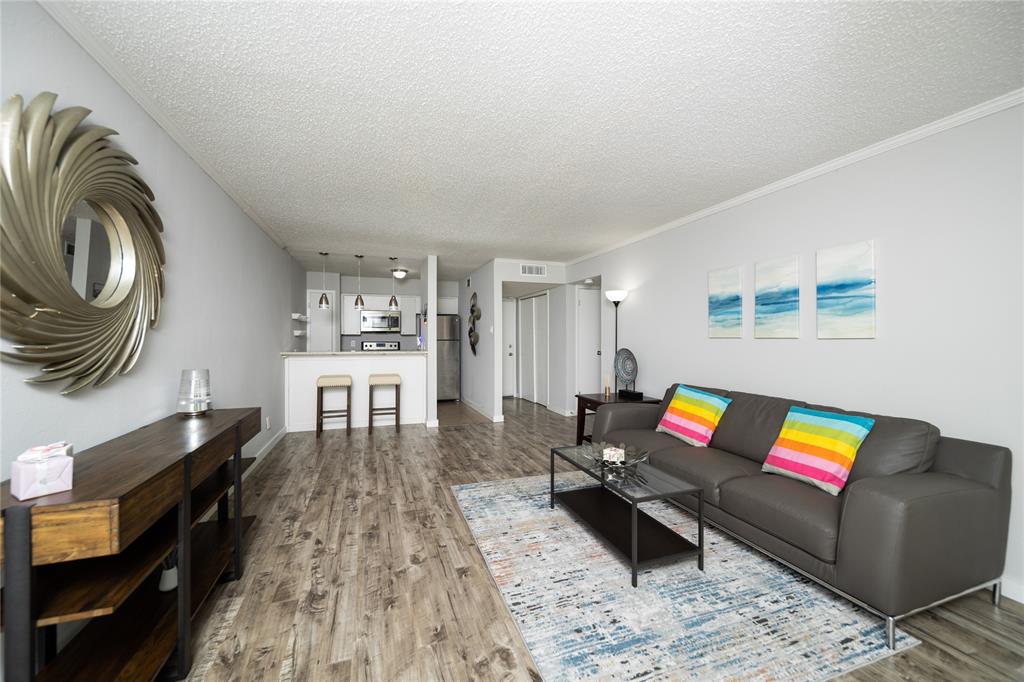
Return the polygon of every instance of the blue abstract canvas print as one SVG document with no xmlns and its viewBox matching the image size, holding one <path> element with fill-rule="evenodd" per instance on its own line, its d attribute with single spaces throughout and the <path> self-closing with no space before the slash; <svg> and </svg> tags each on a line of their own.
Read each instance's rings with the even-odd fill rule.
<svg viewBox="0 0 1024 682">
<path fill-rule="evenodd" d="M 708 277 L 708 332 L 710 338 L 742 338 L 742 269 L 738 266 L 709 272 Z"/>
<path fill-rule="evenodd" d="M 799 338 L 800 321 L 799 261 L 797 256 L 769 260 L 755 265 L 755 338 Z"/>
<path fill-rule="evenodd" d="M 823 339 L 854 339 L 875 337 L 876 286 L 874 258 L 874 245 L 872 241 L 864 241 L 853 244 L 818 250 L 817 255 L 817 336 Z"/>
</svg>

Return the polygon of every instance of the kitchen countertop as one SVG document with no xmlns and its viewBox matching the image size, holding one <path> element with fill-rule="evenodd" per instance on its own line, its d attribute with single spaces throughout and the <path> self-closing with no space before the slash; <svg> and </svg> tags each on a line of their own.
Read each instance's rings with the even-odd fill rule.
<svg viewBox="0 0 1024 682">
<path fill-rule="evenodd" d="M 428 351 L 424 350 L 405 351 L 401 350 L 397 351 L 347 351 L 329 352 L 325 351 L 321 352 L 282 352 L 281 357 L 314 357 L 318 356 L 327 357 L 370 356 L 397 356 L 426 355 Z"/>
</svg>

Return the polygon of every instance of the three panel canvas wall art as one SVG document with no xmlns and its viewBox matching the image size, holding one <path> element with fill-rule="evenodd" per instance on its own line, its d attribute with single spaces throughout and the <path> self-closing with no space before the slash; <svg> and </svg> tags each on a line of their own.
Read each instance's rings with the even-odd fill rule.
<svg viewBox="0 0 1024 682">
<path fill-rule="evenodd" d="M 870 240 L 818 250 L 816 256 L 816 294 L 817 338 L 822 339 L 863 339 L 876 337 L 876 291 L 874 242 Z M 754 274 L 754 338 L 800 338 L 800 303 L 799 256 L 790 256 L 756 263 Z M 742 266 L 737 266 L 708 272 L 708 334 L 710 338 L 741 338 L 743 334 Z"/>
</svg>

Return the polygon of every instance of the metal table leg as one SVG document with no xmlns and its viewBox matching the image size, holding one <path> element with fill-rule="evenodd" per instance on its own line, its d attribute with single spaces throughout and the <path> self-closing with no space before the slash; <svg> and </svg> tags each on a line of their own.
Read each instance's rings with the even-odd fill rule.
<svg viewBox="0 0 1024 682">
<path fill-rule="evenodd" d="M 35 679 L 36 647 L 35 619 L 33 611 L 33 584 L 34 572 L 31 564 L 32 550 L 31 505 L 16 505 L 3 510 L 4 528 L 4 560 L 3 565 L 4 593 L 4 617 L 3 660 L 4 678 L 9 682 L 28 682 Z"/>
<path fill-rule="evenodd" d="M 700 571 L 704 571 L 704 505 L 703 490 L 697 492 L 698 498 L 698 567 Z"/>
<path fill-rule="evenodd" d="M 631 539 L 632 549 L 631 556 L 632 578 L 632 586 L 637 588 L 638 562 L 638 539 L 637 522 L 638 512 L 637 503 L 634 501 L 631 506 Z"/>
<path fill-rule="evenodd" d="M 554 484 L 555 452 L 553 447 L 550 452 L 550 508 L 554 510 Z"/>
</svg>

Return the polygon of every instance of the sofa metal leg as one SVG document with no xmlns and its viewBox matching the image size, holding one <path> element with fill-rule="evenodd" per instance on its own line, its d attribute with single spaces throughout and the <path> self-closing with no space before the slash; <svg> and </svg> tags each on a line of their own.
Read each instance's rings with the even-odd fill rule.
<svg viewBox="0 0 1024 682">
<path fill-rule="evenodd" d="M 995 583 L 992 587 L 992 603 L 997 607 L 999 607 L 1001 599 L 1001 581 Z"/>
<path fill-rule="evenodd" d="M 893 617 L 886 617 L 885 630 L 886 628 L 886 644 L 889 649 L 895 650 L 896 646 L 896 619 Z"/>
</svg>

